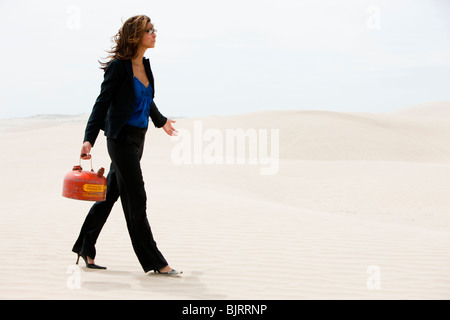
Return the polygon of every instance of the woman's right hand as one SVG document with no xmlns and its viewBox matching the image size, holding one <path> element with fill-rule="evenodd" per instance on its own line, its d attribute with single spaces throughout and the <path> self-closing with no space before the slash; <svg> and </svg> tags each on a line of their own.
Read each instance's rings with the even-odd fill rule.
<svg viewBox="0 0 450 320">
<path fill-rule="evenodd" d="M 85 141 L 83 144 L 81 151 L 80 158 L 86 160 L 91 159 L 90 151 L 91 151 L 92 146 L 90 142 L 89 141 Z"/>
</svg>

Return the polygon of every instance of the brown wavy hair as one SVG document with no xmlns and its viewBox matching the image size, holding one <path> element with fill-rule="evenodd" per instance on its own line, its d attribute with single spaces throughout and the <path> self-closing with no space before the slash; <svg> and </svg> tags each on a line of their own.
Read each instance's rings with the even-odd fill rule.
<svg viewBox="0 0 450 320">
<path fill-rule="evenodd" d="M 110 62 L 116 59 L 128 60 L 136 57 L 138 52 L 137 51 L 141 40 L 144 34 L 148 27 L 148 23 L 152 21 L 148 16 L 144 15 L 138 15 L 130 18 L 125 22 L 118 32 L 112 39 L 114 44 L 111 50 L 106 52 L 110 55 L 105 59 L 110 59 L 106 62 L 99 61 L 101 66 L 100 68 L 104 70 L 106 69 Z"/>
</svg>

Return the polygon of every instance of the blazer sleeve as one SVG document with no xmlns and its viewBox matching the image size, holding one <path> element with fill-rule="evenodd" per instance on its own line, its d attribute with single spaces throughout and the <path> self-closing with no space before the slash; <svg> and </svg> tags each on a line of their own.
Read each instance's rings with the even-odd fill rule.
<svg viewBox="0 0 450 320">
<path fill-rule="evenodd" d="M 155 127 L 160 128 L 162 127 L 166 124 L 167 120 L 168 119 L 161 114 L 153 101 L 150 108 L 150 117 Z"/>
<path fill-rule="evenodd" d="M 90 116 L 86 126 L 84 140 L 82 141 L 89 141 L 93 147 L 98 136 L 100 130 L 104 130 L 106 116 L 112 99 L 118 88 L 119 71 L 118 60 L 113 60 L 107 67 L 104 74 L 104 79 L 101 85 L 101 90 L 99 95 L 94 105 Z"/>
</svg>

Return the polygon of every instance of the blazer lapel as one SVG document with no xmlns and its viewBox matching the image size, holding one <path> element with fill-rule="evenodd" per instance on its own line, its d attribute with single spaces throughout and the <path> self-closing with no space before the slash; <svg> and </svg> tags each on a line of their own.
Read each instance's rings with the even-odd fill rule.
<svg viewBox="0 0 450 320">
<path fill-rule="evenodd" d="M 144 64 L 145 70 L 151 86 L 152 86 L 153 92 L 153 99 L 155 94 L 154 80 L 150 65 L 149 59 L 148 58 L 144 58 Z"/>
<path fill-rule="evenodd" d="M 128 76 L 131 78 L 133 78 L 133 73 L 132 64 L 131 60 L 126 60 L 125 63 L 126 68 Z"/>
<path fill-rule="evenodd" d="M 153 99 L 155 95 L 155 93 L 154 80 L 150 65 L 149 59 L 148 58 L 144 58 L 144 62 L 143 60 L 145 70 L 151 86 L 152 86 L 153 92 Z M 126 60 L 125 63 L 126 68 L 128 76 L 132 79 L 134 75 L 133 73 L 132 64 L 131 60 Z"/>
</svg>

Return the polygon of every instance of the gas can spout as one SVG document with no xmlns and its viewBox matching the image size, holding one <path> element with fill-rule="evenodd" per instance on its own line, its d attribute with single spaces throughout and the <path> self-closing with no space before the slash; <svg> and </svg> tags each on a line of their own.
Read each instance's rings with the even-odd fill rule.
<svg viewBox="0 0 450 320">
<path fill-rule="evenodd" d="M 99 178 L 103 177 L 105 170 L 103 167 L 99 169 L 97 173 L 97 177 Z"/>
</svg>

